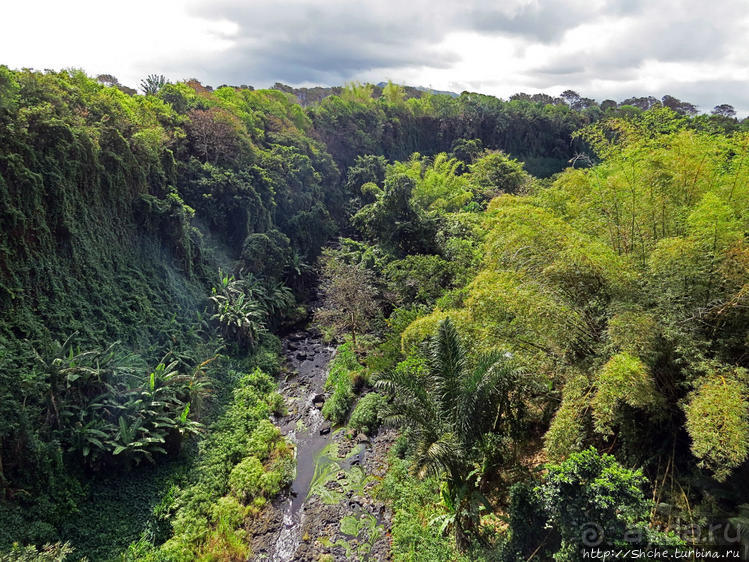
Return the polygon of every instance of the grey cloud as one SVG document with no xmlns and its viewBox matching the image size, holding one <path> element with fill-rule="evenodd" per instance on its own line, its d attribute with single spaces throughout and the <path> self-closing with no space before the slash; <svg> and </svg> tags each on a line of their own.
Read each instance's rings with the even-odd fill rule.
<svg viewBox="0 0 749 562">
<path fill-rule="evenodd" d="M 233 22 L 238 28 L 233 47 L 221 55 L 200 61 L 155 61 L 190 76 L 198 66 L 202 71 L 200 77 L 215 85 L 222 83 L 248 83 L 264 87 L 274 82 L 336 84 L 366 76 L 384 78 L 417 69 L 445 69 L 459 62 L 459 55 L 439 46 L 451 31 L 512 38 L 514 52 L 504 56 L 517 56 L 535 45 L 560 46 L 560 54 L 524 71 L 514 82 L 536 90 L 552 89 L 563 83 L 591 97 L 603 92 L 592 91 L 596 80 L 609 80 L 620 84 L 605 96 L 621 98 L 650 93 L 630 91 L 642 66 L 649 61 L 692 63 L 724 59 L 735 44 L 746 44 L 744 0 L 729 0 L 707 3 L 702 0 L 613 0 L 594 7 L 582 0 L 529 0 L 441 2 L 430 0 L 366 0 L 355 2 L 342 0 L 193 0 L 191 14 L 210 20 Z M 734 98 L 710 91 L 715 85 L 690 84 L 688 75 L 670 93 L 688 99 L 691 92 L 695 103 L 724 102 L 749 106 L 737 92 Z M 582 24 L 595 31 L 597 25 L 612 21 L 624 23 L 609 37 L 597 37 L 595 50 L 586 44 L 570 46 L 568 33 Z M 490 67 L 484 75 L 460 77 L 466 83 L 490 85 L 497 83 Z M 741 85 L 732 87 L 733 92 L 746 91 L 746 83 Z M 721 99 L 707 102 L 708 95 Z"/>
<path fill-rule="evenodd" d="M 194 15 L 213 20 L 227 20 L 235 23 L 239 29 L 236 45 L 217 64 L 212 74 L 222 73 L 221 82 L 230 80 L 265 82 L 280 80 L 294 83 L 327 80 L 343 81 L 367 71 L 418 67 L 443 68 L 457 60 L 457 54 L 438 49 L 437 45 L 452 31 L 474 31 L 487 34 L 516 36 L 526 41 L 551 42 L 560 38 L 566 30 L 579 24 L 590 11 L 558 7 L 558 2 L 527 3 L 523 0 L 501 4 L 475 0 L 462 3 L 440 4 L 424 0 L 344 2 L 302 2 L 298 0 L 258 0 L 247 3 L 220 0 L 216 2 L 194 2 L 191 10 Z"/>
</svg>

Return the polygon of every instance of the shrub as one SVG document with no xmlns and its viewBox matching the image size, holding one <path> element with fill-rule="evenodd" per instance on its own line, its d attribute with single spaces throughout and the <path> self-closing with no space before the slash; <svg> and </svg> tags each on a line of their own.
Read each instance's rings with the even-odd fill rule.
<svg viewBox="0 0 749 562">
<path fill-rule="evenodd" d="M 562 463 L 547 465 L 548 472 L 545 483 L 536 489 L 550 524 L 561 536 L 561 547 L 553 558 L 558 561 L 573 561 L 579 558 L 578 548 L 584 540 L 596 543 L 601 542 L 617 545 L 626 545 L 625 536 L 628 542 L 638 538 L 658 544 L 673 543 L 673 538 L 648 529 L 647 522 L 651 503 L 645 496 L 644 487 L 647 482 L 641 469 L 631 470 L 620 465 L 612 455 L 606 454 L 601 455 L 593 447 L 578 453 L 574 453 Z"/>
<path fill-rule="evenodd" d="M 286 415 L 287 411 L 286 405 L 283 396 L 276 392 L 272 392 L 267 398 L 268 403 L 271 410 L 274 414 L 278 416 L 282 416 Z"/>
<path fill-rule="evenodd" d="M 258 425 L 252 433 L 249 440 L 248 447 L 248 452 L 262 460 L 267 459 L 270 454 L 273 447 L 281 437 L 280 430 L 268 420 L 261 420 Z"/>
<path fill-rule="evenodd" d="M 349 410 L 354 400 L 354 381 L 362 376 L 363 367 L 359 363 L 356 356 L 349 343 L 339 346 L 337 354 L 331 363 L 329 373 L 325 385 L 325 389 L 333 388 L 333 393 L 326 401 L 322 410 L 323 416 L 337 424 L 344 423 Z"/>
<path fill-rule="evenodd" d="M 322 412 L 323 416 L 337 424 L 345 422 L 347 414 L 354 399 L 353 384 L 346 378 L 336 385 L 333 393 L 326 401 L 323 407 Z"/>
<path fill-rule="evenodd" d="M 250 455 L 234 467 L 231 472 L 229 478 L 229 484 L 232 491 L 241 501 L 246 502 L 250 500 L 261 491 L 261 481 L 264 472 L 262 464 L 258 458 Z"/>
<path fill-rule="evenodd" d="M 372 392 L 362 397 L 358 402 L 349 420 L 349 426 L 370 435 L 378 429 L 382 421 L 382 412 L 386 402 L 385 397 L 377 393 Z"/>
</svg>

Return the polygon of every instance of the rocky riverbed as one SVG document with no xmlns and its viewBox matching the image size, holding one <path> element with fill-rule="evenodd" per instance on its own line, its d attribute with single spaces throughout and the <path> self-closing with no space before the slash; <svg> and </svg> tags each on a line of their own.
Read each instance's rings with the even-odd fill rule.
<svg viewBox="0 0 749 562">
<path fill-rule="evenodd" d="M 326 396 L 324 388 L 329 364 L 336 350 L 323 342 L 319 334 L 309 331 L 292 333 L 282 341 L 287 366 L 278 387 L 287 402 L 288 414 L 282 418 L 275 420 L 289 440 L 296 445 L 297 467 L 295 478 L 289 490 L 254 519 L 250 532 L 253 559 L 279 562 L 294 561 L 390 560 L 389 532 L 391 515 L 385 504 L 376 498 L 374 493 L 387 469 L 387 451 L 395 436 L 389 431 L 381 431 L 373 438 L 342 428 L 333 428 L 320 412 Z"/>
</svg>

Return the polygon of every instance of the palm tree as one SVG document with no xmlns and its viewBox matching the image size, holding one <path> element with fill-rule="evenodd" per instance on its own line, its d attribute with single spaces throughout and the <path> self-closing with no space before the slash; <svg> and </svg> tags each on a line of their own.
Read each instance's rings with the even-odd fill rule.
<svg viewBox="0 0 749 562">
<path fill-rule="evenodd" d="M 419 477 L 429 473 L 445 475 L 445 489 L 443 496 L 451 514 L 446 523 L 452 525 L 458 547 L 463 551 L 477 535 L 481 506 L 488 504 L 478 488 L 487 437 L 503 425 L 500 421 L 508 417 L 508 383 L 519 380 L 521 373 L 506 357 L 497 353 L 483 356 L 471 369 L 454 324 L 448 318 L 441 323 L 426 350 L 427 368 L 425 374 L 417 375 L 397 369 L 381 376 L 375 385 L 392 398 L 388 414 L 388 422 L 403 425 L 410 430 L 411 441 L 414 445 L 414 468 Z"/>
<path fill-rule="evenodd" d="M 143 91 L 145 95 L 156 95 L 162 87 L 168 83 L 166 77 L 162 75 L 150 74 L 145 79 L 141 80 L 140 85 L 141 90 Z"/>
</svg>

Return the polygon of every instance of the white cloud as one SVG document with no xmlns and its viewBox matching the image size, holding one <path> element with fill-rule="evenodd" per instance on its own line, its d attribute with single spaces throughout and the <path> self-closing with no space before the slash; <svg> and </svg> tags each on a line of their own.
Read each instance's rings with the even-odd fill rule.
<svg viewBox="0 0 749 562">
<path fill-rule="evenodd" d="M 47 1 L 31 0 L 19 2 L 9 2 L 3 8 L 3 32 L 0 36 L 0 62 L 12 67 L 53 68 L 81 67 L 91 74 L 112 73 L 119 77 L 122 82 L 134 85 L 147 73 L 156 72 L 178 79 L 169 68 L 157 62 L 165 56 L 174 56 L 197 63 L 227 51 L 233 44 L 238 28 L 235 23 L 225 20 L 209 20 L 191 15 L 187 12 L 185 3 L 177 0 L 134 0 L 127 2 L 114 2 L 98 0 Z"/>
</svg>

